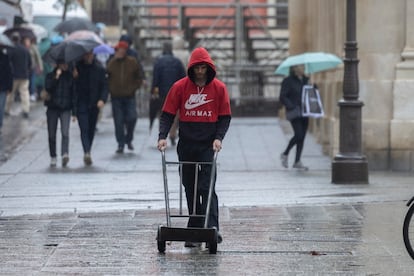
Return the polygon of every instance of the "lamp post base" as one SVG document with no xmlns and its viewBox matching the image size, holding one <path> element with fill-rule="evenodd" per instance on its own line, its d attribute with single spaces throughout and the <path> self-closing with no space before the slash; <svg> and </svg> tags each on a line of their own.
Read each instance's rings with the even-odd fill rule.
<svg viewBox="0 0 414 276">
<path fill-rule="evenodd" d="M 368 177 L 368 163 L 366 158 L 362 156 L 354 157 L 336 156 L 332 163 L 332 183 L 337 184 L 369 184 Z"/>
</svg>

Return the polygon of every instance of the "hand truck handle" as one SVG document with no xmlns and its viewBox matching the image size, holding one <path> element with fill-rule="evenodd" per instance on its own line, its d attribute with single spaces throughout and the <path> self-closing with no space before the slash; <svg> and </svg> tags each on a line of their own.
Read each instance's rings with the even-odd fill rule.
<svg viewBox="0 0 414 276">
<path fill-rule="evenodd" d="M 204 224 L 204 228 L 208 228 L 208 224 L 210 212 L 211 204 L 211 200 L 214 189 L 215 184 L 216 166 L 217 159 L 218 155 L 218 150 L 215 150 L 214 153 L 211 170 L 210 181 L 208 197 L 206 210 Z"/>
</svg>

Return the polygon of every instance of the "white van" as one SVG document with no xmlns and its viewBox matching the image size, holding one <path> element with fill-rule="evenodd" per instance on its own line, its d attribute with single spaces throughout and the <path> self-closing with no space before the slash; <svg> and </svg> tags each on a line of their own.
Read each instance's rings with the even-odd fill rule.
<svg viewBox="0 0 414 276">
<path fill-rule="evenodd" d="M 53 30 L 55 26 L 61 22 L 63 14 L 64 9 L 63 4 L 55 0 L 32 0 L 32 13 L 33 23 L 40 25 L 44 27 L 48 30 L 50 37 L 56 34 Z M 79 17 L 80 18 L 89 18 L 89 16 L 85 9 L 79 4 L 79 3 L 75 2 L 69 6 L 67 11 L 66 18 L 67 19 Z"/>
</svg>

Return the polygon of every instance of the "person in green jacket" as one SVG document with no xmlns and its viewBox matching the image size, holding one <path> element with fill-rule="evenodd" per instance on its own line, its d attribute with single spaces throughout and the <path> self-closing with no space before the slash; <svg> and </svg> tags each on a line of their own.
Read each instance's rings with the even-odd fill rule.
<svg viewBox="0 0 414 276">
<path fill-rule="evenodd" d="M 132 142 L 136 123 L 138 118 L 135 95 L 137 89 L 139 89 L 143 81 L 143 73 L 141 68 L 135 58 L 127 56 L 127 50 L 129 46 L 125 41 L 120 41 L 115 47 L 116 52 L 114 56 L 109 62 L 107 67 L 109 90 L 111 96 L 112 106 L 112 110 L 115 128 L 115 134 L 118 145 L 116 153 L 122 154 L 126 144 L 129 150 L 133 150 L 134 148 Z"/>
</svg>

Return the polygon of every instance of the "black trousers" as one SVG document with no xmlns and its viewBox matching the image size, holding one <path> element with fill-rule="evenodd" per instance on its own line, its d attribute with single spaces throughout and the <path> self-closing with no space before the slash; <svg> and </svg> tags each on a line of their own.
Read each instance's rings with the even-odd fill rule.
<svg viewBox="0 0 414 276">
<path fill-rule="evenodd" d="M 81 140 L 84 152 L 85 153 L 90 153 L 95 135 L 97 122 L 99 113 L 99 107 L 86 108 L 88 107 L 78 107 L 77 118 L 80 129 Z"/>
<path fill-rule="evenodd" d="M 301 161 L 300 160 L 306 135 L 308 127 L 309 121 L 308 117 L 300 117 L 294 119 L 290 122 L 292 127 L 294 131 L 294 135 L 290 140 L 288 145 L 284 152 L 285 155 L 288 155 L 291 149 L 296 145 L 296 151 L 295 162 Z"/>
<path fill-rule="evenodd" d="M 182 167 L 182 180 L 185 190 L 189 214 L 193 214 L 193 208 L 195 188 L 194 190 L 196 168 L 197 169 L 198 175 L 195 210 L 197 214 L 205 215 L 206 213 L 207 204 L 210 181 L 212 165 L 208 164 L 199 165 L 197 168 L 194 164 L 184 164 Z M 212 162 L 214 156 L 214 152 L 212 146 L 212 142 L 205 143 L 195 142 L 186 142 L 179 140 L 177 148 L 179 161 L 204 162 Z M 213 189 L 210 212 L 208 220 L 208 227 L 216 227 L 219 231 L 219 221 L 218 198 L 214 188 Z M 204 227 L 204 218 L 191 218 L 190 216 L 188 223 L 188 227 Z M 214 187 L 216 180 L 216 173 L 214 176 Z"/>
</svg>

